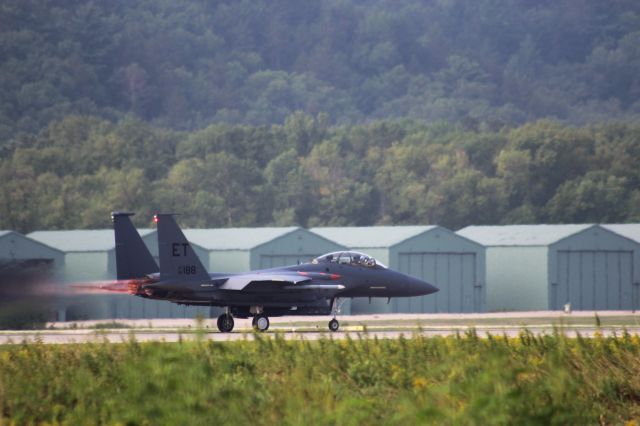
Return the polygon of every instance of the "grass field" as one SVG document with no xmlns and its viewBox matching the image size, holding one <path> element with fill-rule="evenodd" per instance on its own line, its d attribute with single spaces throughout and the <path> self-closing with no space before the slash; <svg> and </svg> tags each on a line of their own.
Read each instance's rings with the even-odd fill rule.
<svg viewBox="0 0 640 426">
<path fill-rule="evenodd" d="M 364 338 L 342 340 L 292 341 L 256 335 L 255 340 L 223 343 L 200 340 L 178 343 L 140 343 L 133 341 L 121 344 L 46 345 L 36 344 L 0 346 L 0 402 L 3 422 L 11 424 L 56 423 L 75 424 L 293 424 L 348 425 L 379 424 L 633 424 L 640 415 L 640 338 L 624 334 L 615 338 L 569 339 L 558 334 L 537 337 L 524 331 L 519 338 L 479 338 L 471 331 L 460 337 L 438 338 L 416 337 L 387 340 Z"/>
</svg>

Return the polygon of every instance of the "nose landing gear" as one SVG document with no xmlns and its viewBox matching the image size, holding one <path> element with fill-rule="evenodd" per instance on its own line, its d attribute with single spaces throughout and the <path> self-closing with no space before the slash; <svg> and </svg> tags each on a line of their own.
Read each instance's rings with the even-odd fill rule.
<svg viewBox="0 0 640 426">
<path fill-rule="evenodd" d="M 328 325 L 329 329 L 329 330 L 333 332 L 338 331 L 339 327 L 339 324 L 338 320 L 334 318 L 335 319 L 330 320 Z"/>
<path fill-rule="evenodd" d="M 337 298 L 333 298 L 331 301 L 331 313 L 333 318 L 328 324 L 329 330 L 334 332 L 338 331 L 339 327 L 339 323 L 336 318 L 337 314 L 339 314 L 341 310 L 342 305 L 345 300 Z"/>
</svg>

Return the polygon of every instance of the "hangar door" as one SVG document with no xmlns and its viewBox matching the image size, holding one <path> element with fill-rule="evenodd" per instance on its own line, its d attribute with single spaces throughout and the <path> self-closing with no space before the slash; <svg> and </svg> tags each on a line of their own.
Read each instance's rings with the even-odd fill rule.
<svg viewBox="0 0 640 426">
<path fill-rule="evenodd" d="M 479 312 L 481 308 L 481 287 L 477 286 L 476 253 L 442 253 L 424 252 L 422 253 L 399 253 L 399 271 L 421 279 L 437 286 L 441 291 L 428 296 L 405 298 L 397 298 L 395 304 L 396 312 L 424 313 L 439 312 Z"/>
<path fill-rule="evenodd" d="M 565 303 L 570 303 L 573 310 L 627 310 L 637 308 L 637 301 L 638 295 L 634 294 L 633 277 L 633 253 L 629 251 L 557 251 L 557 277 L 556 282 L 552 283 L 551 294 L 551 309 L 563 309 Z"/>
<path fill-rule="evenodd" d="M 296 255 L 260 255 L 260 269 L 265 269 L 283 266 L 288 266 L 295 265 L 299 263 L 308 262 L 319 255 L 305 254 L 300 254 Z"/>
</svg>

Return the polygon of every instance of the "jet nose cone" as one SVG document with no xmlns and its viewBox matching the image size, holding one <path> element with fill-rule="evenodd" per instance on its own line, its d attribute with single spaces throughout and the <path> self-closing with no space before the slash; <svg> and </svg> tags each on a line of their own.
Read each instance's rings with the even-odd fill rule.
<svg viewBox="0 0 640 426">
<path fill-rule="evenodd" d="M 438 288 L 431 284 L 416 278 L 411 277 L 410 287 L 412 292 L 414 296 L 428 295 L 439 291 Z"/>
<path fill-rule="evenodd" d="M 435 286 L 426 282 L 423 282 L 426 294 L 431 294 L 435 293 L 439 291 L 439 290 L 440 289 Z"/>
</svg>

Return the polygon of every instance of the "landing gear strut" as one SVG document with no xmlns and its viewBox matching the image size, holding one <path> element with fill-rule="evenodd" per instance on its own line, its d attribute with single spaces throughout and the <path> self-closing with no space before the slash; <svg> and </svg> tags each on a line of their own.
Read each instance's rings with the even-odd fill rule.
<svg viewBox="0 0 640 426">
<path fill-rule="evenodd" d="M 328 326 L 330 331 L 334 332 L 338 331 L 339 327 L 339 323 L 335 316 L 341 312 L 341 307 L 345 300 L 337 298 L 331 299 L 331 312 L 333 319 L 329 322 Z"/>
<path fill-rule="evenodd" d="M 256 314 L 253 318 L 252 323 L 253 327 L 256 331 L 263 332 L 267 330 L 268 330 L 270 323 L 268 317 L 263 313 L 259 313 L 261 314 Z"/>
</svg>

